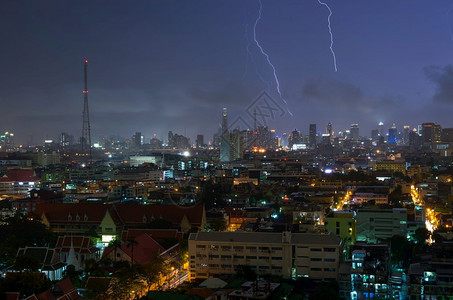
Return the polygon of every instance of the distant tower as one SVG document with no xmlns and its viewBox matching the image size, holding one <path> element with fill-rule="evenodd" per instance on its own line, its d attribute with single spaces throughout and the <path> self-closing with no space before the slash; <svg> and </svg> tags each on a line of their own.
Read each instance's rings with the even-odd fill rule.
<svg viewBox="0 0 453 300">
<path fill-rule="evenodd" d="M 87 76 L 87 70 L 88 60 L 84 60 L 84 88 L 83 92 L 84 96 L 83 121 L 82 136 L 81 142 L 82 150 L 82 154 L 86 156 L 88 155 L 88 161 L 91 162 L 92 155 L 91 152 L 91 136 L 89 116 L 88 99 Z"/>
<path fill-rule="evenodd" d="M 378 128 L 380 136 L 385 136 L 384 125 L 384 123 L 383 122 L 379 122 L 378 124 Z"/>
<path fill-rule="evenodd" d="M 326 133 L 330 136 L 332 135 L 332 125 L 330 121 L 329 122 L 327 125 L 326 129 Z"/>
<path fill-rule="evenodd" d="M 227 108 L 223 108 L 222 111 L 222 126 L 221 131 L 222 129 L 222 135 L 226 134 L 228 131 L 228 123 Z"/>
<path fill-rule="evenodd" d="M 357 124 L 351 124 L 350 129 L 350 136 L 352 140 L 359 140 L 359 125 Z"/>
<path fill-rule="evenodd" d="M 309 127 L 309 144 L 311 148 L 317 147 L 316 146 L 316 133 L 317 135 L 316 128 L 316 124 L 310 124 Z"/>
<path fill-rule="evenodd" d="M 228 128 L 228 122 L 227 109 L 223 107 L 222 112 L 222 124 L 220 142 L 220 160 L 221 162 L 225 162 L 230 161 L 230 134 Z"/>
</svg>

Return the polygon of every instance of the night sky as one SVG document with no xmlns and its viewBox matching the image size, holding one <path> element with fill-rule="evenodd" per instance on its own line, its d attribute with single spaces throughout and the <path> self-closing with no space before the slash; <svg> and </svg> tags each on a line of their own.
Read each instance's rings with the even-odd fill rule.
<svg viewBox="0 0 453 300">
<path fill-rule="evenodd" d="M 331 22 L 338 72 L 334 70 L 327 19 L 329 11 L 316 0 L 280 1 L 262 0 L 262 17 L 256 28 L 256 37 L 276 68 L 282 93 L 292 117 L 277 93 L 272 71 L 253 39 L 253 26 L 258 14 L 259 0 L 200 1 L 17 1 L 0 1 L 1 68 L 0 77 L 0 98 L 1 104 L 0 131 L 13 131 L 19 143 L 42 143 L 44 138 L 56 139 L 60 132 L 67 132 L 77 137 L 81 135 L 83 100 L 83 59 L 89 59 L 89 97 L 92 134 L 94 143 L 102 136 L 115 135 L 130 136 L 140 130 L 148 140 L 155 132 L 158 138 L 166 138 L 168 130 L 194 138 L 197 133 L 205 133 L 205 141 L 209 140 L 220 124 L 222 107 L 228 107 L 231 124 L 239 116 L 253 124 L 245 111 L 260 93 L 266 90 L 285 111 L 268 120 L 269 126 L 281 133 L 297 128 L 308 135 L 308 123 L 317 123 L 319 130 L 325 130 L 325 125 L 331 120 L 335 132 L 348 128 L 351 123 L 359 123 L 361 135 L 369 136 L 380 120 L 388 127 L 394 122 L 399 127 L 433 121 L 453 128 L 453 1 L 401 0 L 325 0 L 332 10 Z"/>
</svg>

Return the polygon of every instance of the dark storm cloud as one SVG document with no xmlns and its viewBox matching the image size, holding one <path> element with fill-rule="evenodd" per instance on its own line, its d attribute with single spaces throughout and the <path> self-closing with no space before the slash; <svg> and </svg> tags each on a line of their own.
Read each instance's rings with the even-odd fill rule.
<svg viewBox="0 0 453 300">
<path fill-rule="evenodd" d="M 360 88 L 352 84 L 323 78 L 318 78 L 314 79 L 309 79 L 302 89 L 302 100 L 309 100 L 320 101 L 326 104 L 333 105 L 362 105 L 366 102 L 364 94 Z"/>
<path fill-rule="evenodd" d="M 244 101 L 248 101 L 253 98 L 254 95 L 250 92 L 242 82 L 233 81 L 220 87 L 216 86 L 215 90 L 212 88 L 207 88 L 199 87 L 191 89 L 187 91 L 187 95 L 197 104 L 204 106 L 212 106 L 217 107 L 220 105 L 243 105 Z"/>
<path fill-rule="evenodd" d="M 453 103 L 453 65 L 448 65 L 444 67 L 436 66 L 430 66 L 424 68 L 424 72 L 427 78 L 436 85 L 436 91 L 433 97 L 434 102 Z"/>
<path fill-rule="evenodd" d="M 370 95 L 354 84 L 348 82 L 324 78 L 311 78 L 302 86 L 302 95 L 301 100 L 321 109 L 326 113 L 330 113 L 334 115 L 338 114 L 339 109 L 340 110 L 348 113 L 352 119 L 357 120 L 362 117 L 361 123 L 368 119 L 375 120 L 378 116 L 389 115 L 388 107 L 399 108 L 404 106 L 405 102 L 404 97 L 399 95 Z"/>
</svg>

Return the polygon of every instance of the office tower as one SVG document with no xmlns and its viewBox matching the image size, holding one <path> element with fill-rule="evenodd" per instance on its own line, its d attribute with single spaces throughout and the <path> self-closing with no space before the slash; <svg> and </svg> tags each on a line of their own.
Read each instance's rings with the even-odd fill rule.
<svg viewBox="0 0 453 300">
<path fill-rule="evenodd" d="M 359 125 L 357 124 L 351 124 L 350 131 L 350 138 L 353 140 L 358 140 L 359 138 Z"/>
<path fill-rule="evenodd" d="M 326 129 L 326 133 L 329 134 L 330 137 L 332 134 L 332 125 L 330 121 L 329 122 L 327 125 Z"/>
<path fill-rule="evenodd" d="M 143 137 L 141 133 L 142 132 L 136 132 L 135 135 L 132 136 L 132 145 L 133 149 L 138 150 L 140 149 L 142 144 L 143 144 Z"/>
<path fill-rule="evenodd" d="M 406 125 L 403 128 L 403 136 L 402 141 L 404 145 L 409 145 L 409 138 L 410 126 Z"/>
<path fill-rule="evenodd" d="M 371 138 L 373 141 L 377 141 L 379 139 L 380 133 L 379 135 L 379 130 L 377 129 L 373 129 L 371 132 Z"/>
<path fill-rule="evenodd" d="M 389 128 L 388 134 L 389 132 L 388 139 L 388 143 L 392 144 L 396 144 L 397 142 L 397 129 L 395 124 L 394 122 L 391 128 Z"/>
<path fill-rule="evenodd" d="M 229 157 L 229 161 L 233 161 L 242 158 L 243 151 L 243 147 L 241 133 L 239 130 L 235 129 L 232 133 L 229 134 L 229 152 L 230 150 Z"/>
<path fill-rule="evenodd" d="M 60 135 L 60 146 L 65 147 L 72 145 L 74 142 L 74 136 L 70 135 L 67 133 L 66 132 L 62 132 Z"/>
<path fill-rule="evenodd" d="M 316 136 L 317 132 L 316 131 L 316 124 L 310 124 L 309 127 L 309 144 L 311 148 L 317 147 L 316 146 Z"/>
<path fill-rule="evenodd" d="M 202 134 L 198 134 L 197 136 L 196 143 L 196 147 L 198 148 L 202 148 L 204 145 L 204 136 Z"/>
<path fill-rule="evenodd" d="M 296 129 L 294 129 L 291 133 L 288 140 L 288 147 L 291 148 L 296 144 L 301 144 L 303 141 L 303 137 L 301 133 Z"/>
<path fill-rule="evenodd" d="M 379 132 L 380 136 L 385 136 L 385 135 L 384 123 L 383 122 L 379 122 L 378 127 Z"/>
<path fill-rule="evenodd" d="M 453 142 L 453 128 L 446 128 L 442 129 L 441 137 L 441 141 L 444 142 L 450 143 Z"/>
<path fill-rule="evenodd" d="M 434 123 L 423 123 L 422 126 L 422 131 L 423 143 L 429 144 L 430 143 L 435 143 L 440 142 L 441 138 L 441 126 Z"/>
</svg>

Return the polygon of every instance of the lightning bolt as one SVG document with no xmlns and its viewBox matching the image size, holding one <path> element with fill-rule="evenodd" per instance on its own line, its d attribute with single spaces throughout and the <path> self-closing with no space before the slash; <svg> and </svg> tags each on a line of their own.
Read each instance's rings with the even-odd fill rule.
<svg viewBox="0 0 453 300">
<path fill-rule="evenodd" d="M 264 51 L 257 38 L 256 33 L 256 28 L 261 18 L 262 4 L 261 0 L 259 0 L 259 5 L 258 16 L 256 20 L 255 21 L 253 29 L 253 38 L 255 43 L 259 49 L 261 53 L 266 59 L 268 63 L 268 65 L 272 68 L 273 72 L 274 79 L 276 83 L 276 88 L 279 95 L 281 99 L 285 104 L 288 112 L 292 117 L 293 115 L 289 109 L 287 101 L 284 99 L 281 93 L 280 89 L 280 85 L 277 74 L 275 66 L 272 63 L 268 54 Z"/>
<path fill-rule="evenodd" d="M 450 20 L 449 20 L 451 12 L 453 8 L 453 3 L 452 3 L 449 8 L 447 12 L 447 22 L 449 30 L 451 40 L 453 41 L 453 32 L 450 22 Z"/>
<path fill-rule="evenodd" d="M 332 15 L 332 11 L 328 5 L 320 0 L 318 0 L 319 5 L 323 5 L 329 10 L 329 14 L 327 18 L 328 23 L 328 27 L 330 35 L 331 42 L 330 44 L 330 48 L 333 58 L 333 60 L 335 72 L 337 72 L 337 69 L 336 56 L 334 51 L 333 48 L 334 41 L 331 27 L 331 23 L 330 19 Z"/>
<path fill-rule="evenodd" d="M 259 71 L 256 62 L 252 53 L 250 49 L 250 45 L 251 45 L 248 33 L 248 24 L 246 24 L 245 31 L 245 36 L 247 43 L 246 49 L 247 57 L 247 61 L 245 71 L 243 75 L 242 79 L 244 79 L 248 69 L 248 59 L 250 58 L 251 61 L 255 68 L 256 73 L 258 77 L 266 86 L 268 91 L 270 90 L 270 83 L 264 79 L 260 72 Z"/>
</svg>

